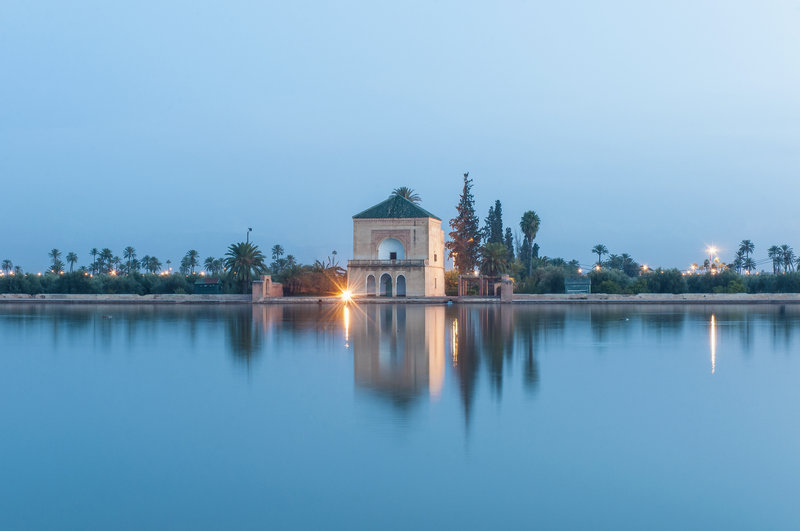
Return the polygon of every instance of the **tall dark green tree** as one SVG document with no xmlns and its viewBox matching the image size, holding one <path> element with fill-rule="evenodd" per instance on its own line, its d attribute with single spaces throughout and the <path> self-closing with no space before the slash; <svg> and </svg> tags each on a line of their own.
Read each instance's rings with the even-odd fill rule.
<svg viewBox="0 0 800 531">
<path fill-rule="evenodd" d="M 508 257 L 509 261 L 513 261 L 515 257 L 512 231 L 510 227 L 506 227 L 505 232 L 504 243 L 507 249 Z"/>
<path fill-rule="evenodd" d="M 500 201 L 496 200 L 494 206 L 490 207 L 488 215 L 485 221 L 484 234 L 484 238 L 487 243 L 504 243 L 503 225 L 502 216 L 502 206 Z"/>
<path fill-rule="evenodd" d="M 446 244 L 450 256 L 453 260 L 457 270 L 461 272 L 470 272 L 475 269 L 479 261 L 479 254 L 481 246 L 481 237 L 479 223 L 474 207 L 474 198 L 471 191 L 472 183 L 468 172 L 463 175 L 464 182 L 461 196 L 457 207 L 457 216 L 451 219 L 449 223 L 452 230 L 449 234 L 450 240 Z"/>
</svg>

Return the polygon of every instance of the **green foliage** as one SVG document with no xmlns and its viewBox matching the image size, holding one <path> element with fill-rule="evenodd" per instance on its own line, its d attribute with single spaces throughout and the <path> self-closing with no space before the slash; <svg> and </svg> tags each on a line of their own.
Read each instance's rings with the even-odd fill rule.
<svg viewBox="0 0 800 531">
<path fill-rule="evenodd" d="M 540 219 L 535 211 L 526 211 L 523 215 L 520 222 L 520 228 L 524 236 L 525 242 L 521 250 L 522 257 L 527 266 L 529 276 L 532 272 L 533 262 L 533 258 L 538 255 L 538 250 L 534 252 L 534 246 L 533 241 L 537 234 L 540 227 Z"/>
<path fill-rule="evenodd" d="M 474 270 L 479 261 L 479 253 L 481 245 L 481 237 L 478 218 L 474 208 L 474 199 L 471 191 L 472 182 L 467 171 L 464 175 L 464 183 L 457 210 L 457 216 L 450 220 L 450 226 L 453 230 L 449 233 L 450 239 L 446 245 L 457 269 L 463 273 L 468 273 Z"/>
<path fill-rule="evenodd" d="M 512 231 L 510 227 L 506 227 L 504 239 L 504 243 L 507 249 L 509 260 L 514 260 L 515 257 L 514 246 Z"/>
<path fill-rule="evenodd" d="M 0 277 L 0 293 L 10 293 L 35 295 L 43 293 L 62 294 L 137 294 L 141 295 L 154 294 L 192 293 L 196 276 L 172 275 L 134 274 L 123 276 L 105 275 L 97 275 L 91 276 L 87 273 L 81 272 L 74 273 L 37 275 L 33 274 L 17 275 Z"/>
<path fill-rule="evenodd" d="M 504 243 L 504 238 L 502 216 L 502 206 L 500 200 L 496 200 L 495 205 L 490 207 L 488 215 L 485 220 L 485 224 L 483 232 L 483 237 L 487 243 Z"/>
<path fill-rule="evenodd" d="M 495 276 L 505 273 L 507 269 L 508 258 L 507 249 L 504 243 L 500 242 L 490 242 L 481 248 L 481 257 L 480 270 L 484 275 Z"/>
<path fill-rule="evenodd" d="M 421 202 L 421 197 L 410 187 L 403 186 L 394 189 L 391 195 L 396 195 L 404 198 L 416 204 Z"/>
<path fill-rule="evenodd" d="M 241 285 L 242 293 L 246 293 L 251 287 L 253 275 L 258 275 L 264 272 L 266 268 L 264 261 L 265 259 L 263 254 L 256 245 L 248 242 L 238 242 L 240 243 L 231 244 L 226 254 L 225 266 L 229 271 Z"/>
<path fill-rule="evenodd" d="M 457 270 L 453 269 L 445 272 L 445 295 L 450 296 L 458 296 L 458 276 L 459 274 Z"/>
</svg>

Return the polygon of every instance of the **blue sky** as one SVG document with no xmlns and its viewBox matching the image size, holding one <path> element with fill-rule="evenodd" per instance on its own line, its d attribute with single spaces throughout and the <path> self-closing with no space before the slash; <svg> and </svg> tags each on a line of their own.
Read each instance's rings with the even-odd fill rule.
<svg viewBox="0 0 800 531">
<path fill-rule="evenodd" d="M 304 262 L 323 257 L 336 248 L 344 259 L 352 252 L 351 216 L 386 197 L 395 186 L 408 185 L 422 194 L 423 206 L 447 220 L 454 214 L 463 171 L 470 171 L 481 219 L 495 199 L 502 200 L 506 222 L 516 228 L 523 210 L 534 209 L 543 220 L 538 240 L 544 254 L 592 262 L 591 246 L 602 241 L 613 252 L 627 252 L 643 263 L 683 267 L 702 258 L 704 245 L 714 243 L 730 255 L 743 237 L 754 240 L 758 259 L 772 243 L 800 245 L 798 195 L 800 188 L 800 1 L 416 2 L 45 2 L 4 1 L 0 14 L 0 169 L 4 226 L 0 255 L 33 271 L 44 269 L 49 248 L 77 252 L 83 264 L 91 247 L 136 247 L 138 252 L 176 261 L 190 248 L 218 257 L 251 226 L 254 240 L 266 248 L 278 242 Z"/>
</svg>

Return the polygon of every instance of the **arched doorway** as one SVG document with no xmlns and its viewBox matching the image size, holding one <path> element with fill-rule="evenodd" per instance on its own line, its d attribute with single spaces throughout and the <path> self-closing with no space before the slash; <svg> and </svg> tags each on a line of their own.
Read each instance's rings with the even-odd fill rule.
<svg viewBox="0 0 800 531">
<path fill-rule="evenodd" d="M 392 297 L 392 277 L 388 273 L 384 273 L 380 278 L 380 296 Z"/>
<path fill-rule="evenodd" d="M 371 274 L 367 276 L 366 285 L 366 293 L 368 296 L 372 296 L 376 295 L 376 280 L 374 275 Z"/>
<path fill-rule="evenodd" d="M 406 297 L 406 280 L 404 275 L 398 275 L 396 281 L 397 285 L 396 286 L 396 293 L 398 297 Z"/>
</svg>

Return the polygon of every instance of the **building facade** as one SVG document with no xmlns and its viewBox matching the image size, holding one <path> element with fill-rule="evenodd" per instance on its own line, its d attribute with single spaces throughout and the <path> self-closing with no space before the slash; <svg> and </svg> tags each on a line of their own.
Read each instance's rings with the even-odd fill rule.
<svg viewBox="0 0 800 531">
<path fill-rule="evenodd" d="M 441 219 L 401 196 L 394 195 L 386 200 L 360 213 L 353 216 L 353 259 L 348 262 L 348 287 L 355 296 L 411 297 L 434 296 L 444 296 L 444 232 L 441 226 Z"/>
</svg>

